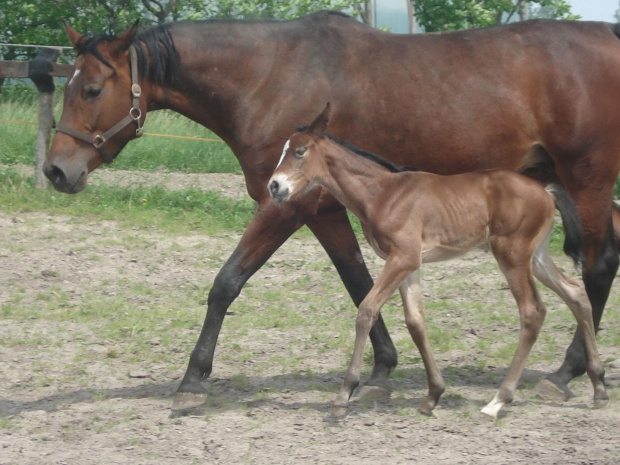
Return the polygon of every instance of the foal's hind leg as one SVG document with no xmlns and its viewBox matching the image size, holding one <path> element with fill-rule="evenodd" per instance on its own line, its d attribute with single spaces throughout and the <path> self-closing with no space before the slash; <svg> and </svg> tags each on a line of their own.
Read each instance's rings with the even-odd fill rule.
<svg viewBox="0 0 620 465">
<path fill-rule="evenodd" d="M 608 399 L 604 382 L 604 369 L 599 357 L 595 337 L 595 333 L 590 302 L 583 286 L 580 282 L 567 277 L 560 272 L 551 259 L 548 252 L 548 247 L 551 235 L 551 229 L 536 251 L 533 260 L 533 271 L 535 276 L 546 286 L 557 294 L 570 308 L 576 319 L 580 330 L 583 336 L 587 360 L 587 372 L 593 384 L 595 405 L 597 408 L 605 405 Z"/>
<path fill-rule="evenodd" d="M 511 291 L 516 301 L 520 315 L 520 323 L 519 342 L 506 376 L 500 387 L 498 392 L 490 403 L 482 409 L 483 413 L 495 418 L 504 405 L 509 403 L 513 400 L 517 385 L 532 347 L 537 338 L 544 320 L 546 311 L 537 291 L 535 285 L 531 271 L 531 255 L 525 254 L 518 258 L 519 262 L 511 264 L 510 255 L 515 250 L 526 249 L 517 244 L 507 247 L 513 251 L 503 254 L 499 254 L 494 246 L 493 250 L 502 271 L 506 277 Z"/>
<path fill-rule="evenodd" d="M 445 384 L 434 358 L 427 334 L 426 327 L 422 306 L 420 283 L 420 274 L 419 269 L 412 273 L 404 280 L 399 289 L 404 305 L 405 318 L 408 329 L 421 355 L 425 368 L 429 388 L 427 397 L 419 409 L 420 412 L 426 415 L 431 415 L 432 411 L 438 403 L 440 397 L 445 390 Z"/>
</svg>

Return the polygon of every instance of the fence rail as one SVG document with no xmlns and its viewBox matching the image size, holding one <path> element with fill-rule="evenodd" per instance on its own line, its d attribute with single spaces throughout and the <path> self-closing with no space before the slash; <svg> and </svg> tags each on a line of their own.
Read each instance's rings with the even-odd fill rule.
<svg viewBox="0 0 620 465">
<path fill-rule="evenodd" d="M 29 64 L 31 62 L 23 61 L 0 61 L 0 78 L 28 78 Z M 55 77 L 68 77 L 73 65 L 50 62 L 51 68 L 49 75 Z"/>
</svg>

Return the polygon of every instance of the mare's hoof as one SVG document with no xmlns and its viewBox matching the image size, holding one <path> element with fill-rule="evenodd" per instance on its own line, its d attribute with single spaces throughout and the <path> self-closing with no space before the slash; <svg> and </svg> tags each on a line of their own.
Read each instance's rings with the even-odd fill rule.
<svg viewBox="0 0 620 465">
<path fill-rule="evenodd" d="M 359 391 L 358 395 L 356 397 L 360 400 L 385 400 L 390 398 L 392 390 L 383 386 L 371 385 L 364 385 Z"/>
<path fill-rule="evenodd" d="M 207 393 L 177 392 L 175 396 L 172 408 L 173 411 L 180 411 L 189 409 L 201 406 L 206 402 L 208 396 Z"/>
<path fill-rule="evenodd" d="M 544 379 L 539 382 L 535 388 L 537 395 L 542 399 L 547 401 L 564 402 L 570 400 L 574 395 L 567 386 L 559 386 L 548 379 Z"/>
</svg>

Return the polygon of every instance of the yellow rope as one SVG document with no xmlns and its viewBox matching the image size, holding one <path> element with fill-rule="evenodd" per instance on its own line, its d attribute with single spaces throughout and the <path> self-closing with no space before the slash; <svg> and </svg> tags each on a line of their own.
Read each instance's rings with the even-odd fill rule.
<svg viewBox="0 0 620 465">
<path fill-rule="evenodd" d="M 146 132 L 142 133 L 145 135 L 157 137 L 172 138 L 190 140 L 200 141 L 215 142 L 223 142 L 222 140 L 218 139 L 197 137 L 193 136 L 172 135 L 155 133 Z M 18 121 L 12 120 L 0 119 L 0 123 L 20 124 L 29 125 L 39 125 L 35 122 L 30 122 Z"/>
</svg>

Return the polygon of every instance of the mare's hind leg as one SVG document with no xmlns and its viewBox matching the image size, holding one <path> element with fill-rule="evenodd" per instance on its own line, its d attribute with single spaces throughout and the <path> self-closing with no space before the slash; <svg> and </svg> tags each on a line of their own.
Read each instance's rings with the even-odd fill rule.
<svg viewBox="0 0 620 465">
<path fill-rule="evenodd" d="M 353 353 L 340 390 L 336 397 L 333 405 L 332 414 L 337 417 L 343 416 L 346 412 L 347 405 L 353 391 L 359 384 L 365 344 L 371 328 L 377 320 L 381 308 L 407 275 L 411 272 L 411 262 L 401 257 L 391 255 L 387 260 L 385 266 L 375 284 L 359 306 L 356 322 L 356 335 Z"/>
<path fill-rule="evenodd" d="M 420 274 L 419 269 L 409 275 L 402 283 L 399 288 L 404 307 L 406 324 L 414 342 L 420 352 L 425 368 L 428 384 L 428 395 L 419 409 L 420 412 L 426 415 L 431 415 L 432 411 L 438 403 L 439 399 L 445 390 L 445 384 L 434 358 L 426 330 L 426 322 L 423 314 L 420 283 Z"/>
<path fill-rule="evenodd" d="M 345 209 L 339 210 L 321 214 L 307 223 L 308 226 L 323 246 L 336 268 L 356 307 L 358 307 L 373 285 L 373 281 L 363 259 L 356 236 L 353 231 Z M 397 353 L 381 315 L 379 313 L 377 321 L 370 331 L 370 338 L 374 353 L 374 366 L 371 376 L 364 386 L 373 386 L 378 390 L 374 395 L 388 395 L 391 390 L 387 378 L 397 365 Z"/>
<path fill-rule="evenodd" d="M 587 372 L 592 382 L 594 389 L 595 407 L 602 407 L 608 400 L 604 382 L 604 369 L 599 357 L 598 350 L 596 345 L 594 325 L 590 302 L 583 286 L 577 281 L 563 275 L 554 264 L 549 255 L 548 248 L 552 230 L 551 229 L 536 251 L 533 260 L 533 271 L 535 276 L 546 286 L 556 293 L 568 305 L 575 317 L 584 339 L 587 361 Z"/>
<path fill-rule="evenodd" d="M 501 385 L 498 392 L 490 403 L 482 409 L 483 413 L 495 418 L 504 405 L 509 403 L 513 400 L 517 385 L 532 347 L 537 338 L 544 320 L 546 311 L 536 289 L 531 270 L 531 255 L 526 252 L 528 245 L 522 244 L 511 244 L 504 237 L 503 240 L 494 239 L 493 252 L 503 273 L 506 277 L 511 291 L 516 301 L 520 316 L 520 328 L 518 345 L 504 380 Z M 522 256 L 514 257 L 514 250 L 525 250 Z"/>
<path fill-rule="evenodd" d="M 562 166 L 557 164 L 558 173 L 577 206 L 584 230 L 584 242 L 583 249 L 586 262 L 583 268 L 583 278 L 587 294 L 592 306 L 592 315 L 596 331 L 599 325 L 608 296 L 619 265 L 619 258 L 612 223 L 612 207 L 611 202 L 614 183 L 618 173 L 618 169 L 601 169 L 595 172 L 578 172 L 565 174 L 561 170 Z M 561 367 L 547 378 L 563 392 L 564 399 L 573 396 L 567 385 L 572 379 L 585 373 L 587 364 L 582 334 L 578 328 L 571 344 L 567 350 L 565 359 Z M 588 167 L 588 162 L 585 156 L 578 167 Z M 599 154 L 598 160 L 607 159 Z M 584 187 L 584 179 L 588 184 Z"/>
</svg>

